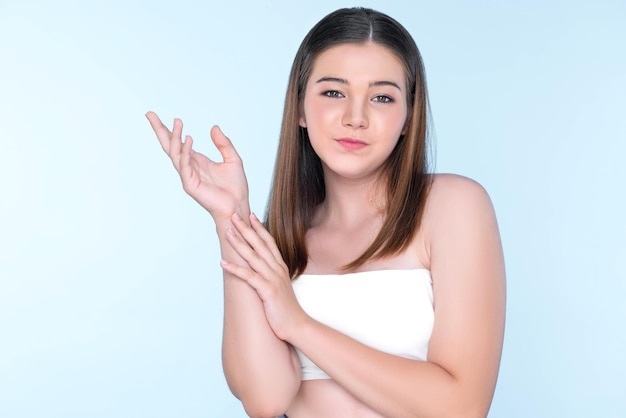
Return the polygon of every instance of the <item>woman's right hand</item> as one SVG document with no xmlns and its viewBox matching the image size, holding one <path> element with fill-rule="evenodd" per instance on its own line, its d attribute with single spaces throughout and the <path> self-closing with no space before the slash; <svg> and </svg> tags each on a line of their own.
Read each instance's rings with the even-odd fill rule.
<svg viewBox="0 0 626 418">
<path fill-rule="evenodd" d="M 169 157 L 181 178 L 184 190 L 212 215 L 216 223 L 229 222 L 233 213 L 239 213 L 244 217 L 249 213 L 248 188 L 242 162 L 231 142 L 222 132 L 218 126 L 214 126 L 211 130 L 211 138 L 222 156 L 223 162 L 216 162 L 197 152 L 192 149 L 193 141 L 190 135 L 186 135 L 184 143 L 181 138 L 183 126 L 181 119 L 175 119 L 171 133 L 154 112 L 148 112 L 146 115 L 163 149 Z"/>
</svg>

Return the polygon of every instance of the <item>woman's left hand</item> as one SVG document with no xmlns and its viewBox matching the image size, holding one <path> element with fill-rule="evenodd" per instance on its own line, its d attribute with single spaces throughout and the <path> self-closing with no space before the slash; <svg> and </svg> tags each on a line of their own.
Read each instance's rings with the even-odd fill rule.
<svg viewBox="0 0 626 418">
<path fill-rule="evenodd" d="M 250 217 L 250 225 L 243 221 L 236 213 L 232 218 L 232 223 L 235 228 L 228 231 L 227 238 L 230 244 L 241 257 L 247 262 L 248 266 L 242 266 L 222 260 L 221 265 L 224 270 L 245 281 L 256 290 L 263 304 L 267 320 L 275 335 L 282 340 L 289 341 L 292 334 L 308 317 L 297 301 L 291 283 L 289 271 L 279 251 L 273 238 L 253 213 Z"/>
</svg>

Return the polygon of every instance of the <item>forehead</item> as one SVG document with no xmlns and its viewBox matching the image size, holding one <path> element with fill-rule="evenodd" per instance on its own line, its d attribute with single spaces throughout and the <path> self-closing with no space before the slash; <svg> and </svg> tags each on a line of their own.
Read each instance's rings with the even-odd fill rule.
<svg viewBox="0 0 626 418">
<path fill-rule="evenodd" d="M 337 76 L 349 80 L 377 81 L 384 80 L 393 81 L 404 87 L 406 78 L 404 64 L 388 47 L 372 42 L 358 44 L 350 43 L 336 45 L 325 50 L 318 55 L 313 64 L 310 81 L 315 82 L 319 77 L 330 76 Z"/>
</svg>

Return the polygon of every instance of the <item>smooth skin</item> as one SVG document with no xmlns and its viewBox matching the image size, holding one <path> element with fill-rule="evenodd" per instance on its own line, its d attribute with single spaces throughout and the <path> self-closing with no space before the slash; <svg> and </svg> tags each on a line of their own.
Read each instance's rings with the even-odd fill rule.
<svg viewBox="0 0 626 418">
<path fill-rule="evenodd" d="M 266 319 L 262 303 L 255 290 L 243 281 L 224 271 L 224 316 L 222 361 L 227 381 L 234 395 L 241 400 L 249 415 L 253 417 L 275 417 L 286 410 L 295 396 L 300 384 L 300 363 L 292 348 L 273 333 Z M 181 178 L 183 189 L 210 213 L 215 222 L 222 258 L 245 265 L 244 261 L 228 243 L 226 236 L 228 230 L 232 227 L 231 218 L 235 213 L 247 219 L 250 213 L 247 182 L 241 160 L 231 142 L 216 125 L 211 130 L 211 137 L 224 162 L 213 161 L 192 149 L 193 139 L 187 135 L 183 144 L 182 137 L 183 124 L 180 119 L 174 119 L 172 132 L 168 129 L 154 112 L 149 111 L 146 115 L 163 149 L 171 160 Z"/>
<path fill-rule="evenodd" d="M 498 373 L 504 327 L 505 293 L 504 263 L 496 219 L 490 199 L 482 187 L 470 179 L 453 175 L 435 175 L 420 228 L 406 250 L 392 257 L 368 262 L 359 270 L 429 269 L 433 280 L 435 320 L 427 361 L 411 360 L 374 350 L 314 320 L 301 309 L 293 292 L 288 272 L 273 239 L 256 217 L 248 214 L 247 188 L 241 162 L 229 140 L 215 127 L 212 131 L 212 138 L 224 158 L 224 163 L 213 163 L 191 149 L 191 140 L 180 141 L 182 125 L 177 121 L 171 134 L 152 112 L 147 115 L 162 145 L 181 176 L 184 187 L 215 219 L 222 251 L 225 286 L 224 370 L 231 389 L 242 401 L 250 417 L 275 417 L 287 411 L 290 418 L 337 417 L 484 417 L 489 409 Z M 374 238 L 384 215 L 377 195 L 379 170 L 406 124 L 405 82 L 402 64 L 383 46 L 371 43 L 338 45 L 327 50 L 317 58 L 305 92 L 301 125 L 306 125 L 314 148 L 323 162 L 327 194 L 306 237 L 310 258 L 306 274 L 341 273 L 341 267 L 356 258 Z M 299 363 L 291 346 L 297 347 L 333 379 L 300 382 Z M 341 146 L 337 138 L 357 138 L 367 145 L 354 151 Z"/>
</svg>

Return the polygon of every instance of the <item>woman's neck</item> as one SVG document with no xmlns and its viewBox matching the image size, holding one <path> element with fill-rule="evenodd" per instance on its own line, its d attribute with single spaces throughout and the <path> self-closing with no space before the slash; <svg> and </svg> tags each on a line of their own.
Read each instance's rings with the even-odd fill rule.
<svg viewBox="0 0 626 418">
<path fill-rule="evenodd" d="M 380 218 L 384 212 L 385 195 L 379 181 L 375 182 L 371 179 L 366 180 L 340 179 L 330 178 L 326 175 L 325 180 L 326 193 L 325 200 L 320 205 L 315 216 L 314 225 L 324 225 L 330 227 L 348 228 L 352 226 L 357 226 L 376 218 Z"/>
</svg>

